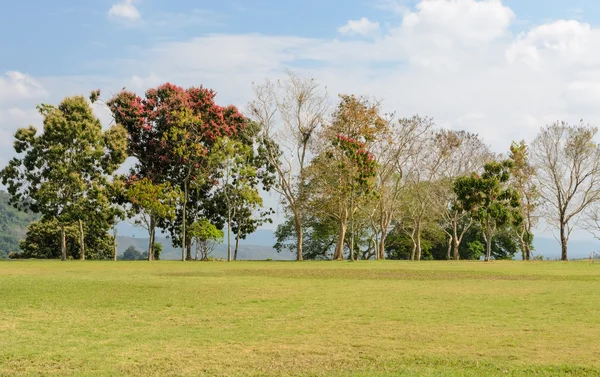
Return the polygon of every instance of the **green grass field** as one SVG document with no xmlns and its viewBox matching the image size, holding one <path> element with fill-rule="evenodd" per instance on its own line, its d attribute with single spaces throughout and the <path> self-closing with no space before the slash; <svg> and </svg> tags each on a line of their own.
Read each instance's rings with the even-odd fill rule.
<svg viewBox="0 0 600 377">
<path fill-rule="evenodd" d="M 199 262 L 102 262 L 0 261 L 0 376 L 282 376 L 507 376 L 600 375 L 600 264 L 544 262 L 417 262 L 308 262 L 304 263 L 270 262 L 203 263 Z"/>
</svg>

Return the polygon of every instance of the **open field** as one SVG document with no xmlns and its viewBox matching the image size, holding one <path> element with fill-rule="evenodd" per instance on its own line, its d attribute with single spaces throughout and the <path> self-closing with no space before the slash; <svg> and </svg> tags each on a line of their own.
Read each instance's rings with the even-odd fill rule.
<svg viewBox="0 0 600 377">
<path fill-rule="evenodd" d="M 301 263 L 281 262 L 191 263 L 10 261 L 0 263 L 0 376 L 181 376 L 214 375 L 233 376 L 284 375 L 305 376 L 501 376 L 600 375 L 600 264 L 572 263 L 474 262 L 311 262 Z"/>
</svg>

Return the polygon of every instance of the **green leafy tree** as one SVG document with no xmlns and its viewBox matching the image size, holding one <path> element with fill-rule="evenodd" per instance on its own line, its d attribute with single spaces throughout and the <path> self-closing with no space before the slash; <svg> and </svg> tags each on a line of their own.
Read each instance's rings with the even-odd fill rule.
<svg viewBox="0 0 600 377">
<path fill-rule="evenodd" d="M 314 216 L 306 216 L 303 225 L 303 253 L 304 259 L 311 260 L 331 260 L 336 246 L 339 227 L 336 221 L 331 218 L 318 218 Z M 274 247 L 278 253 L 285 252 L 296 253 L 297 247 L 296 242 L 297 242 L 294 218 L 288 217 L 284 223 L 278 225 L 274 235 L 276 240 Z"/>
<path fill-rule="evenodd" d="M 213 149 L 213 152 L 210 157 L 213 165 L 217 167 L 218 189 L 225 205 L 226 213 L 228 261 L 233 261 L 233 256 L 231 244 L 232 225 L 238 209 L 244 204 L 262 206 L 262 199 L 257 191 L 256 187 L 252 187 L 252 181 L 256 176 L 256 172 L 255 168 L 247 163 L 249 155 L 251 151 L 250 147 L 230 138 L 223 138 L 218 140 Z"/>
<path fill-rule="evenodd" d="M 20 243 L 21 252 L 11 254 L 10 258 L 20 258 L 53 259 L 61 257 L 61 237 L 59 237 L 61 232 L 58 220 L 54 219 L 33 221 L 28 227 L 26 236 Z M 88 259 L 107 259 L 112 257 L 113 251 L 113 244 L 112 239 L 104 227 L 95 228 L 93 222 L 85 222 L 85 236 L 84 241 L 87 246 L 86 252 Z M 75 259 L 80 257 L 80 250 L 79 245 L 80 237 L 80 233 L 78 224 L 73 224 L 64 227 L 67 248 L 65 257 Z"/>
<path fill-rule="evenodd" d="M 374 192 L 377 163 L 369 148 L 382 130 L 388 125 L 380 115 L 379 105 L 364 98 L 346 95 L 342 95 L 332 121 L 323 131 L 321 136 L 322 142 L 319 153 L 314 159 L 307 170 L 308 185 L 306 191 L 306 201 L 310 209 L 321 218 L 329 218 L 338 222 L 338 238 L 333 259 L 340 260 L 344 259 L 345 242 L 348 231 L 348 223 L 350 223 L 350 258 L 354 260 L 354 217 L 361 201 L 370 200 Z"/>
<path fill-rule="evenodd" d="M 91 106 L 83 96 L 67 97 L 57 106 L 42 104 L 38 108 L 43 117 L 43 132 L 39 133 L 35 127 L 21 128 L 16 132 L 14 147 L 17 154 L 1 172 L 2 182 L 6 186 L 11 197 L 11 203 L 23 210 L 39 213 L 48 221 L 55 219 L 60 230 L 61 248 L 61 259 L 66 260 L 67 250 L 65 227 L 74 222 L 91 220 L 104 211 L 103 204 L 107 203 L 104 187 L 109 182 L 109 176 L 125 161 L 126 153 L 124 142 L 126 138 L 125 129 L 115 125 L 103 133 L 100 121 L 94 116 Z M 81 250 L 80 258 L 84 258 L 83 251 L 83 244 L 80 236 Z"/>
<path fill-rule="evenodd" d="M 209 256 L 217 244 L 223 242 L 224 233 L 206 219 L 200 219 L 192 224 L 189 229 L 190 237 L 194 240 L 196 248 L 195 259 L 204 261 L 208 260 Z"/>
<path fill-rule="evenodd" d="M 511 171 L 512 180 L 511 178 L 512 185 L 519 196 L 520 204 L 518 210 L 523 221 L 515 227 L 516 233 L 518 238 L 523 260 L 530 260 L 533 247 L 533 228 L 537 222 L 536 209 L 538 205 L 539 197 L 538 189 L 535 183 L 535 170 L 530 161 L 528 148 L 523 140 L 519 143 L 513 142 L 510 148 L 510 158 L 513 163 Z"/>
<path fill-rule="evenodd" d="M 147 252 L 148 260 L 153 260 L 154 253 L 149 252 L 155 249 L 155 233 L 158 220 L 172 220 L 175 216 L 175 207 L 180 197 L 179 190 L 171 186 L 168 182 L 160 184 L 155 184 L 148 178 L 143 178 L 139 180 L 135 180 L 133 176 L 126 185 L 126 196 L 131 205 L 134 212 L 137 216 L 135 220 L 136 224 L 141 226 L 148 230 L 149 236 L 149 243 Z"/>
<path fill-rule="evenodd" d="M 517 192 L 508 186 L 510 172 L 513 167 L 512 161 L 506 160 L 501 162 L 492 162 L 485 164 L 483 174 L 479 175 L 475 173 L 468 177 L 461 177 L 456 180 L 454 187 L 458 200 L 459 205 L 465 210 L 470 211 L 474 219 L 478 221 L 482 229 L 482 235 L 486 244 L 486 261 L 491 260 L 492 244 L 493 238 L 499 228 L 519 224 L 522 220 L 518 209 L 520 204 Z"/>
<path fill-rule="evenodd" d="M 144 255 L 132 245 L 127 248 L 124 253 L 122 257 L 122 260 L 133 261 L 140 260 L 144 259 Z"/>
</svg>

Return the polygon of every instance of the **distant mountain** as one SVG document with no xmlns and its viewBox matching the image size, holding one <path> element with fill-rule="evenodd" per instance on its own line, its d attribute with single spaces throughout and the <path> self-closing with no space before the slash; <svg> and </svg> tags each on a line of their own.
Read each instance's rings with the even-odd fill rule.
<svg viewBox="0 0 600 377">
<path fill-rule="evenodd" d="M 241 240 L 238 255 L 238 260 L 264 260 L 268 259 L 277 260 L 293 260 L 295 256 L 291 253 L 277 253 L 272 247 L 273 243 L 267 244 L 267 236 L 269 231 L 258 231 L 261 233 L 255 240 L 264 244 L 260 245 L 251 244 L 251 240 Z M 119 254 L 122 255 L 128 247 L 133 246 L 142 252 L 148 250 L 148 238 L 138 238 L 119 236 L 117 238 Z M 179 260 L 181 257 L 181 249 L 172 247 L 170 238 L 157 237 L 155 242 L 160 242 L 163 246 L 163 251 L 161 255 L 161 259 L 166 260 Z M 216 247 L 211 256 L 217 258 L 227 259 L 227 244 L 221 244 Z"/>
<path fill-rule="evenodd" d="M 240 240 L 240 248 L 238 259 L 243 260 L 263 260 L 267 259 L 280 260 L 293 260 L 295 256 L 291 253 L 277 253 L 273 248 L 275 241 L 273 230 L 260 230 L 248 236 L 246 240 Z M 534 255 L 542 255 L 546 258 L 551 260 L 560 259 L 561 253 L 560 243 L 556 239 L 536 237 L 534 240 Z M 600 241 L 588 240 L 571 240 L 569 243 L 569 259 L 588 258 L 591 252 L 595 251 L 600 253 Z M 118 247 L 119 253 L 123 253 L 127 247 L 134 245 L 140 251 L 146 251 L 148 247 L 148 238 L 128 237 L 119 236 L 118 239 Z M 181 249 L 174 249 L 171 245 L 171 240 L 163 237 L 157 237 L 157 242 L 163 243 L 163 259 L 172 259 L 177 260 L 181 258 Z M 217 246 L 213 256 L 220 258 L 226 258 L 227 254 L 227 248 L 225 243 Z M 515 259 L 520 259 L 520 254 L 516 254 Z"/>
</svg>

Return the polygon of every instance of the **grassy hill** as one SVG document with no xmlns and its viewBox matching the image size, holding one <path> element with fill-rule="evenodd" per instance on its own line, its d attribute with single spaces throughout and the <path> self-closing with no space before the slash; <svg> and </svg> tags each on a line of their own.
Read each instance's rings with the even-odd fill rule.
<svg viewBox="0 0 600 377">
<path fill-rule="evenodd" d="M 600 317 L 600 263 L 562 262 L 375 262 L 158 262 L 0 261 L 0 376 L 278 376 L 600 376 Z"/>
<path fill-rule="evenodd" d="M 19 252 L 19 240 L 25 236 L 27 225 L 38 218 L 38 216 L 34 214 L 21 212 L 17 210 L 8 203 L 9 195 L 5 192 L 0 190 L 0 258 L 6 258 L 10 252 Z"/>
</svg>

